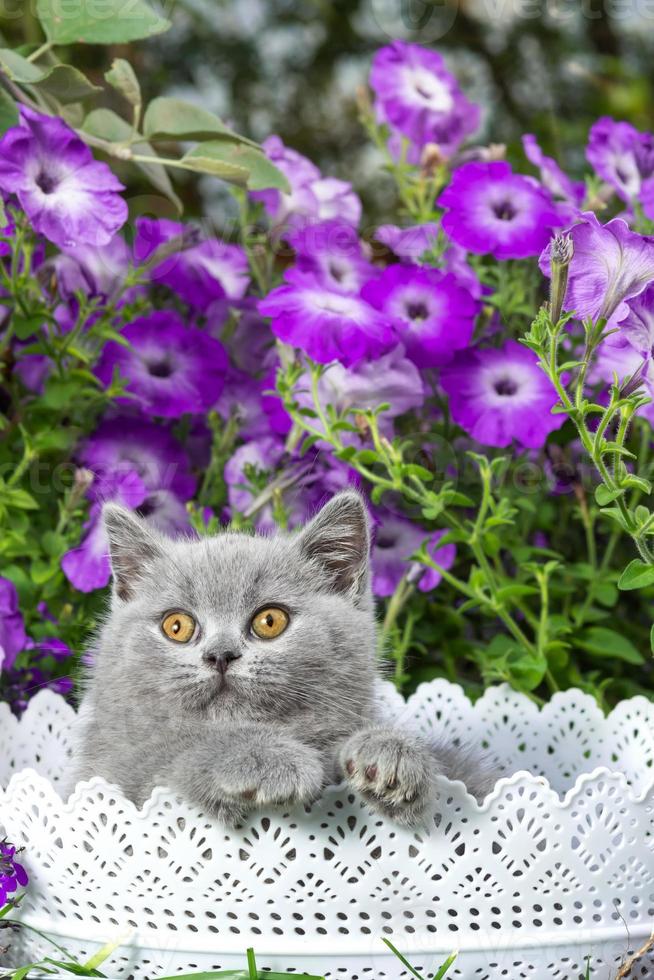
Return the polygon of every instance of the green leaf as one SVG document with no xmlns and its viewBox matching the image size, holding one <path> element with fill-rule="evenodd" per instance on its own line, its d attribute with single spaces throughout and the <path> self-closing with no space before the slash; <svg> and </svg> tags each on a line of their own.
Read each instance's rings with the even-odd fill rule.
<svg viewBox="0 0 654 980">
<path fill-rule="evenodd" d="M 598 505 L 605 506 L 617 499 L 625 493 L 624 489 L 619 489 L 611 490 L 603 484 L 600 484 L 595 491 L 595 498 Z"/>
<path fill-rule="evenodd" d="M 106 72 L 104 76 L 106 81 L 128 101 L 132 106 L 138 106 L 142 104 L 142 98 L 140 86 L 138 79 L 130 63 L 124 59 L 120 58 L 116 58 L 112 63 L 111 69 Z"/>
<path fill-rule="evenodd" d="M 650 585 L 654 584 L 654 566 L 646 563 L 640 559 L 633 559 L 622 573 L 618 581 L 618 589 L 625 591 L 644 588 Z"/>
<path fill-rule="evenodd" d="M 407 464 L 402 467 L 402 474 L 415 477 L 426 483 L 432 483 L 434 480 L 434 473 L 419 464 Z"/>
<path fill-rule="evenodd" d="M 583 633 L 577 641 L 577 645 L 597 657 L 615 658 L 634 665 L 642 665 L 645 661 L 644 657 L 624 635 L 605 627 L 593 626 Z"/>
<path fill-rule="evenodd" d="M 133 135 L 133 127 L 113 111 L 105 108 L 100 108 L 89 113 L 84 120 L 82 129 L 90 135 L 113 142 L 121 143 L 129 141 Z M 157 161 L 157 154 L 153 147 L 146 141 L 140 141 L 132 145 L 131 149 L 136 153 L 151 156 L 155 162 L 144 162 L 138 161 L 134 164 L 144 173 L 155 187 L 172 202 L 179 213 L 183 212 L 183 206 L 173 187 L 165 167 Z"/>
<path fill-rule="evenodd" d="M 20 488 L 13 488 L 4 490 L 4 496 L 7 506 L 18 509 L 29 510 L 38 510 L 38 505 L 34 497 L 26 491 Z"/>
<path fill-rule="evenodd" d="M 497 599 L 501 602 L 515 598 L 537 594 L 539 593 L 539 589 L 531 586 L 519 584 L 513 584 L 499 589 L 496 594 Z"/>
<path fill-rule="evenodd" d="M 446 495 L 448 504 L 455 506 L 466 507 L 466 508 L 475 506 L 474 501 L 468 496 L 457 491 L 448 491 Z"/>
<path fill-rule="evenodd" d="M 74 43 L 103 44 L 124 43 L 162 33 L 171 26 L 169 21 L 161 17 L 143 0 L 102 0 L 102 4 L 94 0 L 77 0 L 73 3 L 64 3 L 60 0 L 37 0 L 36 12 L 48 40 L 59 45 Z"/>
<path fill-rule="evenodd" d="M 18 125 L 18 109 L 16 103 L 4 89 L 0 88 L 0 136 L 10 129 Z"/>
<path fill-rule="evenodd" d="M 274 188 L 288 193 L 290 189 L 287 179 L 268 159 L 263 152 L 251 146 L 226 140 L 212 140 L 201 144 L 190 151 L 183 157 L 182 162 L 187 169 L 214 175 L 252 190 Z"/>
<path fill-rule="evenodd" d="M 79 101 L 103 91 L 93 83 L 80 71 L 71 65 L 59 64 L 44 68 L 33 64 L 11 49 L 0 49 L 0 63 L 5 73 L 12 80 L 22 85 L 31 86 L 51 96 L 61 103 L 66 104 Z"/>
<path fill-rule="evenodd" d="M 212 113 L 191 103 L 176 98 L 158 97 L 150 102 L 144 115 L 143 126 L 144 135 L 150 140 L 167 139 L 200 140 L 210 140 L 220 137 L 249 145 L 258 150 L 260 149 L 257 143 L 234 132 Z"/>
<path fill-rule="evenodd" d="M 647 494 L 651 493 L 652 486 L 649 481 L 630 473 L 622 482 L 625 487 L 638 489 Z"/>
<path fill-rule="evenodd" d="M 42 402 L 50 408 L 56 409 L 60 409 L 75 401 L 75 396 L 79 393 L 79 386 L 76 382 L 72 381 L 59 380 L 55 378 L 51 378 L 47 383 L 42 398 Z"/>
<path fill-rule="evenodd" d="M 44 321 L 42 315 L 38 314 L 26 317 L 15 314 L 12 317 L 12 323 L 15 334 L 18 339 L 24 340 L 32 336 L 38 332 L 43 325 Z"/>
</svg>

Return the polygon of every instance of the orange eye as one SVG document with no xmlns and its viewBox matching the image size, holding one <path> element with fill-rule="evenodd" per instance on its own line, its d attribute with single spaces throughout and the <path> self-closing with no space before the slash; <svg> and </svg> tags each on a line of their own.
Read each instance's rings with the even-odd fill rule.
<svg viewBox="0 0 654 980">
<path fill-rule="evenodd" d="M 256 636 L 262 639 L 274 639 L 283 633 L 287 627 L 290 621 L 289 615 L 283 609 L 276 607 L 268 607 L 258 612 L 252 620 L 251 627 Z"/>
<path fill-rule="evenodd" d="M 161 624 L 164 634 L 169 638 L 179 643 L 186 643 L 193 637 L 196 627 L 196 623 L 192 616 L 183 612 L 176 612 L 166 615 Z"/>
</svg>

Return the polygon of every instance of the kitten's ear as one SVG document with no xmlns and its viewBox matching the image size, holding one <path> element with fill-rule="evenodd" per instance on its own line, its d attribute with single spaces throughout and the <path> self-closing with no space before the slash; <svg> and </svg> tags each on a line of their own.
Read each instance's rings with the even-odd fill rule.
<svg viewBox="0 0 654 980">
<path fill-rule="evenodd" d="M 367 592 L 369 575 L 370 531 L 368 512 L 363 498 L 354 490 L 347 490 L 334 496 L 300 534 L 299 541 L 303 555 L 316 563 L 328 577 L 334 591 L 359 598 Z"/>
<path fill-rule="evenodd" d="M 110 558 L 116 595 L 125 602 L 134 598 L 139 583 L 147 572 L 148 565 L 157 557 L 163 557 L 163 553 L 156 536 L 132 511 L 115 504 L 105 504 L 102 511 L 103 522 L 109 539 Z"/>
</svg>

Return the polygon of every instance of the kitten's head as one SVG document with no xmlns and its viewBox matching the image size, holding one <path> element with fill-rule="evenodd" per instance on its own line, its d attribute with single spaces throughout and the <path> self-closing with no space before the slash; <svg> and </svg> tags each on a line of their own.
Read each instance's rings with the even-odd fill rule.
<svg viewBox="0 0 654 980">
<path fill-rule="evenodd" d="M 110 614 L 101 639 L 98 667 L 107 682 L 122 681 L 134 695 L 155 694 L 161 703 L 180 703 L 187 714 L 197 710 L 235 717 L 278 717 L 280 712 L 332 711 L 338 701 L 343 712 L 361 710 L 357 700 L 366 696 L 374 676 L 375 647 L 374 612 L 369 580 L 369 522 L 364 502 L 355 491 L 337 494 L 302 531 L 268 537 L 229 532 L 198 540 L 168 540 L 129 511 L 112 504 L 104 508 L 113 574 L 113 593 Z"/>
</svg>

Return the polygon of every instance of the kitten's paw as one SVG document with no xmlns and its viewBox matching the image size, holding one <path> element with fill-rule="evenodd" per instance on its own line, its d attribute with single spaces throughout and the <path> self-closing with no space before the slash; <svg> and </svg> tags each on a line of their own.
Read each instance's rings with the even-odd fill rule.
<svg viewBox="0 0 654 980">
<path fill-rule="evenodd" d="M 319 796 L 324 784 L 324 768 L 320 753 L 311 747 L 288 739 L 277 743 L 273 742 L 266 746 L 260 745 L 246 753 L 236 753 L 216 778 L 216 790 L 220 796 L 248 810 L 271 805 L 292 805 L 310 803 Z"/>
<path fill-rule="evenodd" d="M 429 803 L 432 787 L 431 774 L 435 763 L 426 745 L 410 735 L 392 729 L 374 728 L 357 732 L 347 740 L 340 753 L 340 761 L 345 777 L 373 808 L 402 824 L 410 826 L 419 823 Z"/>
</svg>

